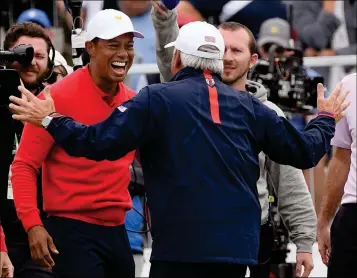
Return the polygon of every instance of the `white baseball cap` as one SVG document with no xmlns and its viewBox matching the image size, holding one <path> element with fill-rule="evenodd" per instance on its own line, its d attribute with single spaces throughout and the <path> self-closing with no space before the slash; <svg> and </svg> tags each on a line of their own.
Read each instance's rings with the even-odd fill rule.
<svg viewBox="0 0 357 278">
<path fill-rule="evenodd" d="M 56 50 L 55 53 L 54 62 L 54 66 L 63 66 L 67 72 L 67 74 L 69 74 L 73 72 L 73 68 L 70 66 L 68 64 L 64 57 L 63 57 L 61 53 Z"/>
<path fill-rule="evenodd" d="M 180 51 L 184 53 L 199 57 L 211 59 L 223 59 L 225 48 L 224 40 L 222 35 L 216 27 L 206 22 L 200 21 L 196 21 L 188 23 L 181 27 L 177 38 L 175 41 L 165 45 L 165 48 L 171 47 L 173 46 Z M 215 50 L 203 46 L 212 46 L 216 47 L 219 51 Z"/>
<path fill-rule="evenodd" d="M 96 37 L 101 39 L 108 40 L 112 39 L 123 34 L 132 33 L 135 37 L 140 38 L 144 38 L 143 34 L 137 31 L 135 31 L 131 20 L 127 15 L 120 11 L 112 9 L 106 9 L 98 12 L 90 21 L 87 28 L 87 41 L 91 41 Z"/>
</svg>

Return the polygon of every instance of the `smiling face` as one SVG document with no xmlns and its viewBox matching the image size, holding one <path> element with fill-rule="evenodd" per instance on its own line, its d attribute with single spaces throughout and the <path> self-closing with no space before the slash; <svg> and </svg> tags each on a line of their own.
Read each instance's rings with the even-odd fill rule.
<svg viewBox="0 0 357 278">
<path fill-rule="evenodd" d="M 124 80 L 130 67 L 132 66 L 134 57 L 134 47 L 133 34 L 127 33 L 110 40 L 95 39 L 91 42 L 86 42 L 86 46 L 90 57 L 91 68 L 93 71 L 95 81 L 99 79 L 100 83 L 115 84 Z"/>
<path fill-rule="evenodd" d="M 14 43 L 13 47 L 23 44 L 30 45 L 34 48 L 34 57 L 31 63 L 28 67 L 24 67 L 20 64 L 18 62 L 14 62 L 11 67 L 17 70 L 26 88 L 30 90 L 37 87 L 44 79 L 48 71 L 48 46 L 46 42 L 43 38 L 30 37 L 26 36 L 22 36 Z"/>
</svg>

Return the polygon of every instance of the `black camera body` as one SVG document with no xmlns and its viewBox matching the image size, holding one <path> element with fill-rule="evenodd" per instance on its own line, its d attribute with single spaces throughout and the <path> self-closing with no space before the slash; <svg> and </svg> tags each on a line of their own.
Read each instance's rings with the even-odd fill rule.
<svg viewBox="0 0 357 278">
<path fill-rule="evenodd" d="M 269 100 L 277 105 L 284 111 L 294 113 L 301 113 L 312 114 L 317 105 L 317 84 L 325 82 L 322 76 L 309 77 L 303 63 L 303 56 L 301 51 L 294 49 L 294 54 L 291 56 L 275 56 L 275 49 L 271 48 L 269 51 L 269 58 L 259 60 L 253 71 L 250 74 L 249 79 L 257 82 L 263 85 L 266 89 L 268 93 L 268 100 Z"/>
<path fill-rule="evenodd" d="M 17 86 L 21 85 L 20 83 L 20 78 L 19 74 L 16 70 L 7 68 L 8 65 L 14 62 L 20 63 L 23 67 L 27 67 L 33 59 L 34 53 L 34 48 L 30 45 L 19 45 L 10 50 L 0 50 L 0 108 L 7 108 L 10 102 L 8 96 L 13 95 L 22 98 Z"/>
</svg>

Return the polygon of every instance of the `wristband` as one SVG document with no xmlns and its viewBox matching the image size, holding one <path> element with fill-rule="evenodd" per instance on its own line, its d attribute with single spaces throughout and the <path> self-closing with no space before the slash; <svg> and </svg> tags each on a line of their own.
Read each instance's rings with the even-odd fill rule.
<svg viewBox="0 0 357 278">
<path fill-rule="evenodd" d="M 330 117 L 335 119 L 336 118 L 336 114 L 322 111 L 320 112 L 318 112 L 318 116 L 323 116 Z"/>
</svg>

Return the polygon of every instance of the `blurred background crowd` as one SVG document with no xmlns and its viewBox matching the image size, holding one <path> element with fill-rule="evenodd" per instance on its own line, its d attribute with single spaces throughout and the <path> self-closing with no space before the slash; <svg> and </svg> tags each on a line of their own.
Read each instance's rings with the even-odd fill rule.
<svg viewBox="0 0 357 278">
<path fill-rule="evenodd" d="M 279 18 L 292 23 L 291 27 L 293 38 L 303 50 L 305 56 L 328 56 L 356 54 L 356 5 L 354 0 L 340 1 L 329 0 L 303 1 L 289 1 L 267 0 L 239 1 L 217 0 L 213 1 L 201 0 L 187 0 L 180 3 L 177 8 L 179 16 L 178 21 L 180 26 L 194 20 L 205 20 L 210 23 L 217 24 L 227 21 L 235 21 L 245 25 L 253 32 L 257 39 L 274 31 L 272 25 L 262 30 L 263 34 L 258 33 L 264 21 L 274 18 Z M 33 21 L 38 23 L 47 30 L 56 49 L 66 58 L 67 62 L 71 65 L 71 39 L 72 19 L 62 0 L 3 0 L 0 9 L 0 26 L 1 30 L 0 37 L 2 41 L 8 28 L 15 22 L 28 21 Z M 135 44 L 135 51 L 136 55 L 134 63 L 140 64 L 156 62 L 155 51 L 155 35 L 150 15 L 151 5 L 151 0 L 132 0 L 128 1 L 120 0 L 84 0 L 81 11 L 84 29 L 94 14 L 103 9 L 112 8 L 122 11 L 131 17 L 134 27 L 145 35 L 145 40 L 137 40 Z M 336 80 L 340 80 L 343 73 L 333 75 L 327 67 L 316 69 L 328 83 L 332 74 Z M 141 78 L 135 76 L 128 82 L 131 88 L 138 89 Z M 149 83 L 157 81 L 157 77 L 148 75 Z M 281 35 L 281 40 L 290 36 L 290 32 Z M 278 22 L 279 27 L 284 28 L 284 23 Z M 290 4 L 293 9 L 290 17 Z M 330 82 L 335 84 L 335 80 Z"/>
</svg>

